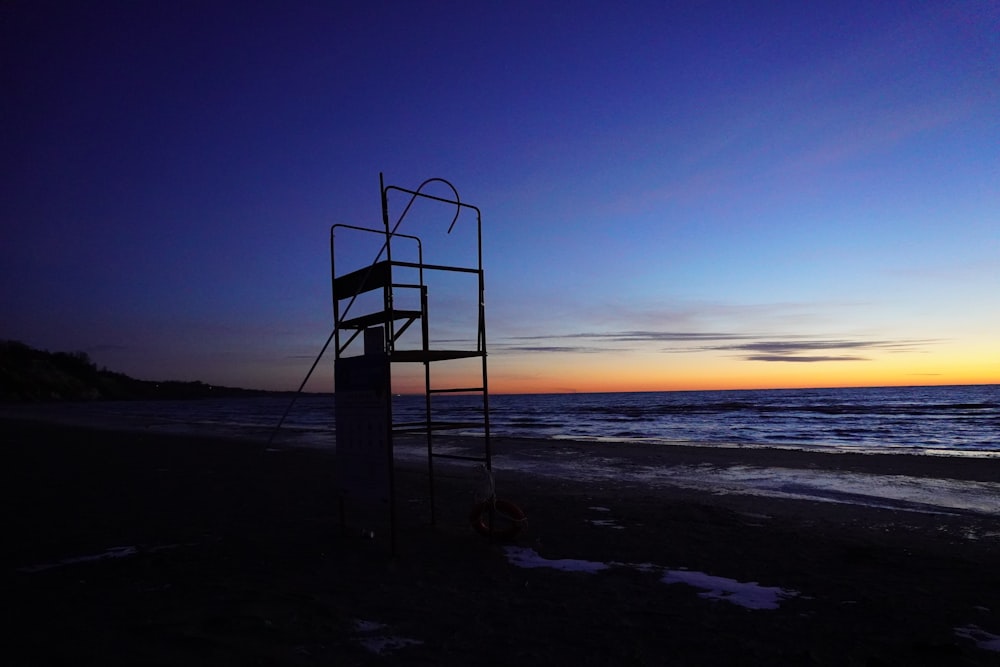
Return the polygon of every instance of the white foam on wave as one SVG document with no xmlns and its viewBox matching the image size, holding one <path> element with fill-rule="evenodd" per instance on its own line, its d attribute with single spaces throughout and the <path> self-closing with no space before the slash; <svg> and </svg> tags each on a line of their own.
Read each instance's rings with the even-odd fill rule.
<svg viewBox="0 0 1000 667">
<path fill-rule="evenodd" d="M 559 477 L 592 483 L 598 486 L 609 483 L 680 487 L 720 494 L 742 494 L 863 505 L 926 513 L 972 512 L 1000 517 L 1000 483 L 992 482 L 885 475 L 815 469 L 743 466 L 724 467 L 707 464 L 667 466 L 640 466 L 625 459 L 598 456 L 560 460 L 497 455 L 493 457 L 498 468 L 515 470 L 541 476 Z"/>
<path fill-rule="evenodd" d="M 653 483 L 660 481 L 721 493 L 739 493 L 863 505 L 929 513 L 955 510 L 1000 516 L 1000 483 L 823 470 L 810 470 L 787 468 L 765 468 L 749 466 L 718 467 L 704 466 L 679 466 L 674 468 L 660 469 L 649 467 L 640 470 L 638 476 Z"/>
</svg>

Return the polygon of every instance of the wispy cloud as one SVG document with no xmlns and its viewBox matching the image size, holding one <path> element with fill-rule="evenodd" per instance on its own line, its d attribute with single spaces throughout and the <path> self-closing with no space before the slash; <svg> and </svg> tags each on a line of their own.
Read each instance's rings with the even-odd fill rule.
<svg viewBox="0 0 1000 667">
<path fill-rule="evenodd" d="M 640 330 L 627 330 L 615 332 L 586 332 L 566 334 L 523 336 L 515 336 L 509 339 L 514 340 L 574 339 L 584 339 L 620 342 L 682 342 L 724 340 L 735 340 L 752 339 L 757 337 L 749 334 L 717 332 L 683 332 Z"/>
<path fill-rule="evenodd" d="M 803 340 L 762 340 L 736 345 L 719 345 L 703 348 L 707 350 L 726 351 L 738 351 L 758 353 L 757 357 L 778 357 L 788 361 L 788 356 L 823 350 L 874 350 L 907 351 L 934 343 L 930 340 L 856 340 L 834 339 L 807 339 Z M 846 359 L 846 357 L 836 357 L 840 359 Z"/>
<path fill-rule="evenodd" d="M 608 352 L 607 348 L 599 347 L 575 346 L 559 346 L 529 345 L 500 345 L 504 351 L 512 351 L 534 353 L 532 352 L 553 353 L 599 353 Z"/>
<path fill-rule="evenodd" d="M 629 330 L 616 332 L 590 332 L 548 335 L 514 336 L 506 338 L 506 342 L 494 343 L 495 348 L 508 352 L 602 353 L 612 351 L 619 352 L 637 349 L 634 344 L 663 343 L 693 343 L 726 340 L 741 340 L 748 338 L 742 334 L 673 332 L 667 332 L 640 330 Z M 532 341 L 581 341 L 581 344 L 561 345 L 548 345 L 536 344 Z"/>
<path fill-rule="evenodd" d="M 866 361 L 871 360 L 866 357 L 846 355 L 818 355 L 814 356 L 798 355 L 750 355 L 743 358 L 748 361 L 781 362 L 804 362 L 808 363 L 838 361 Z"/>
<path fill-rule="evenodd" d="M 586 332 L 548 336 L 516 336 L 494 344 L 494 349 L 509 353 L 588 353 L 633 350 L 646 344 L 669 344 L 659 349 L 662 353 L 734 352 L 745 361 L 813 363 L 835 361 L 866 361 L 871 359 L 863 353 L 916 351 L 940 341 L 930 339 L 920 340 L 853 339 L 840 337 L 792 335 L 785 336 L 761 335 L 732 332 L 686 332 L 643 330 L 627 330 L 614 332 Z M 535 344 L 534 340 L 558 342 L 580 341 L 580 344 Z"/>
</svg>

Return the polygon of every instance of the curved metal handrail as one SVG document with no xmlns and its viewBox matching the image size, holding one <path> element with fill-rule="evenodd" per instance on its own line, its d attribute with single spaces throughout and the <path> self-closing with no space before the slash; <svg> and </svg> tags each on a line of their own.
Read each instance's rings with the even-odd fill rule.
<svg viewBox="0 0 1000 667">
<path fill-rule="evenodd" d="M 416 190 L 410 190 L 396 186 L 383 186 L 383 209 L 385 213 L 384 224 L 388 230 L 388 208 L 386 198 L 389 191 L 393 190 L 412 195 L 410 200 L 398 218 L 390 233 L 395 234 L 399 226 L 418 197 L 425 198 L 456 206 L 456 211 L 446 233 L 451 233 L 461 213 L 463 207 L 475 210 L 478 218 L 480 214 L 478 207 L 461 202 L 459 193 L 453 184 L 444 178 L 432 177 L 421 183 Z M 450 188 L 454 194 L 455 199 L 451 200 L 421 192 L 424 187 L 433 182 L 441 182 Z"/>
</svg>

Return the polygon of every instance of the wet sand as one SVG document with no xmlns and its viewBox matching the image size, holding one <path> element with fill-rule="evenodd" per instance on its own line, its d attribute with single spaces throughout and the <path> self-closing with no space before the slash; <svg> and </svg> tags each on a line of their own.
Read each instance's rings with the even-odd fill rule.
<svg viewBox="0 0 1000 667">
<path fill-rule="evenodd" d="M 1000 460 L 836 455 L 788 451 L 657 447 L 608 448 L 591 444 L 496 441 L 498 494 L 523 508 L 529 523 L 510 545 L 491 541 L 471 531 L 467 519 L 477 483 L 467 466 L 439 466 L 436 487 L 437 522 L 431 526 L 426 468 L 407 459 L 396 472 L 396 556 L 390 556 L 385 508 L 348 507 L 343 528 L 334 482 L 336 458 L 325 451 L 275 448 L 239 441 L 122 432 L 3 420 L 2 513 L 8 546 L 2 549 L 7 665 L 73 664 L 506 665 L 997 665 L 1000 653 L 987 648 L 1000 631 L 1000 536 L 997 514 L 911 512 L 848 504 L 727 494 L 606 479 L 588 482 L 539 473 L 568 455 L 628 460 L 630 465 L 774 466 L 994 482 L 1000 480 Z M 780 589 L 773 608 L 755 609 L 704 588 L 744 583 L 752 592 Z M 502 461 L 533 459 L 532 472 L 503 469 Z M 376 531 L 374 540 L 361 537 L 361 527 Z"/>
</svg>

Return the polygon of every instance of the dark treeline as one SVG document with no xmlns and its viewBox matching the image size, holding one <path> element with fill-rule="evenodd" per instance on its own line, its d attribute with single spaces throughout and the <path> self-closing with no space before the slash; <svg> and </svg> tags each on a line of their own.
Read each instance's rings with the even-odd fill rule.
<svg viewBox="0 0 1000 667">
<path fill-rule="evenodd" d="M 84 352 L 52 352 L 35 349 L 19 341 L 0 341 L 0 401 L 117 400 L 144 399 L 180 399 L 237 396 L 269 395 L 273 392 L 208 385 L 202 382 L 158 381 L 139 380 L 120 373 L 97 367 Z"/>
</svg>

